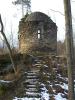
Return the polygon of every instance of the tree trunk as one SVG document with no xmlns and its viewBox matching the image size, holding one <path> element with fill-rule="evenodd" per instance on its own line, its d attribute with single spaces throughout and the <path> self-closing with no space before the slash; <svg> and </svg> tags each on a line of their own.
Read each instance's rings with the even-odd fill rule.
<svg viewBox="0 0 75 100">
<path fill-rule="evenodd" d="M 15 64 L 12 56 L 12 52 L 9 44 L 5 34 L 4 32 L 4 28 L 3 23 L 1 18 L 1 14 L 0 16 L 0 20 L 1 28 L 1 33 L 3 36 L 7 46 L 9 51 L 9 54 L 11 61 L 14 71 L 15 72 L 16 72 L 15 68 Z"/>
<path fill-rule="evenodd" d="M 68 94 L 70 94 L 68 96 L 69 100 L 75 100 L 74 95 L 74 84 L 73 73 L 73 69 L 74 65 L 73 67 L 74 63 L 74 53 L 73 40 L 73 35 L 72 26 L 72 22 L 71 9 L 71 5 L 70 0 L 64 0 L 64 6 L 65 16 L 65 20 L 66 34 L 66 47 L 67 59 L 68 73 L 68 86 L 69 90 Z"/>
</svg>

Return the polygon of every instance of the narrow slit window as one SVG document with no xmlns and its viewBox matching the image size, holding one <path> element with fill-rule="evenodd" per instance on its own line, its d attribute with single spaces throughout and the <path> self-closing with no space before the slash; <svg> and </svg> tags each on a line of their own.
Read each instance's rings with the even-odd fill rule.
<svg viewBox="0 0 75 100">
<path fill-rule="evenodd" d="M 38 33 L 38 39 L 42 38 L 41 37 L 40 33 Z"/>
<path fill-rule="evenodd" d="M 41 36 L 40 32 L 41 33 L 39 29 L 38 32 L 38 38 L 39 40 Z"/>
</svg>

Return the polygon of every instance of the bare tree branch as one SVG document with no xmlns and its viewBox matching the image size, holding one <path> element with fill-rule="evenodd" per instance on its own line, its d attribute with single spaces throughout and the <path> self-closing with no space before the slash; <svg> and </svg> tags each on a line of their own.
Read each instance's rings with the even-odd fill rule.
<svg viewBox="0 0 75 100">
<path fill-rule="evenodd" d="M 62 12 L 51 9 L 50 8 L 51 11 L 60 13 L 61 15 L 65 16 Z"/>
<path fill-rule="evenodd" d="M 54 12 L 59 13 L 64 16 L 65 16 L 62 12 L 54 10 L 55 9 L 49 9 Z M 72 15 L 72 18 L 75 22 L 75 19 Z"/>
<path fill-rule="evenodd" d="M 9 44 L 5 34 L 4 32 L 4 28 L 3 23 L 1 18 L 1 14 L 0 16 L 0 18 L 1 30 L 0 31 L 3 36 L 7 46 L 9 51 L 9 54 L 11 61 L 14 71 L 15 72 L 16 72 L 15 65 L 12 55 L 12 51 Z"/>
</svg>

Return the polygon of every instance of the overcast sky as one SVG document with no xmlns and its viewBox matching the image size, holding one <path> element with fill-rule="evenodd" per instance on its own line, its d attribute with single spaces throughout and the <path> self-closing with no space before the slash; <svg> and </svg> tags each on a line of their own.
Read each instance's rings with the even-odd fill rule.
<svg viewBox="0 0 75 100">
<path fill-rule="evenodd" d="M 63 0 L 31 0 L 31 10 L 32 12 L 36 11 L 40 11 L 44 13 L 45 13 L 50 16 L 53 21 L 56 22 L 56 23 L 58 27 L 58 35 L 57 33 L 58 40 L 59 40 L 63 41 L 65 37 L 65 25 L 64 16 L 57 12 L 52 11 L 51 9 L 53 9 L 53 10 L 61 12 L 63 15 L 64 13 L 64 11 Z M 10 37 L 11 29 L 12 27 L 12 32 L 14 35 L 14 39 L 16 39 L 15 42 L 17 42 L 17 36 L 18 28 L 19 20 L 20 20 L 22 16 L 21 11 L 21 6 L 16 6 L 12 4 L 12 1 L 15 1 L 13 0 L 0 0 L 0 12 L 2 16 L 3 21 L 5 28 L 5 32 L 8 38 L 9 36 L 11 39 L 11 35 Z M 72 2 L 72 13 L 74 17 L 75 6 L 74 8 L 75 5 L 75 2 Z"/>
</svg>

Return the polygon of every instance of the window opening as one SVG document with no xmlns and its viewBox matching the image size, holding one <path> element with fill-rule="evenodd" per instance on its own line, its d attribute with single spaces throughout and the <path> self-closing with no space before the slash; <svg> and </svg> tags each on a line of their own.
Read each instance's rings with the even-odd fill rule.
<svg viewBox="0 0 75 100">
<path fill-rule="evenodd" d="M 41 33 L 39 29 L 38 31 L 38 39 L 42 38 L 41 37 L 41 34 L 39 33 Z"/>
</svg>

